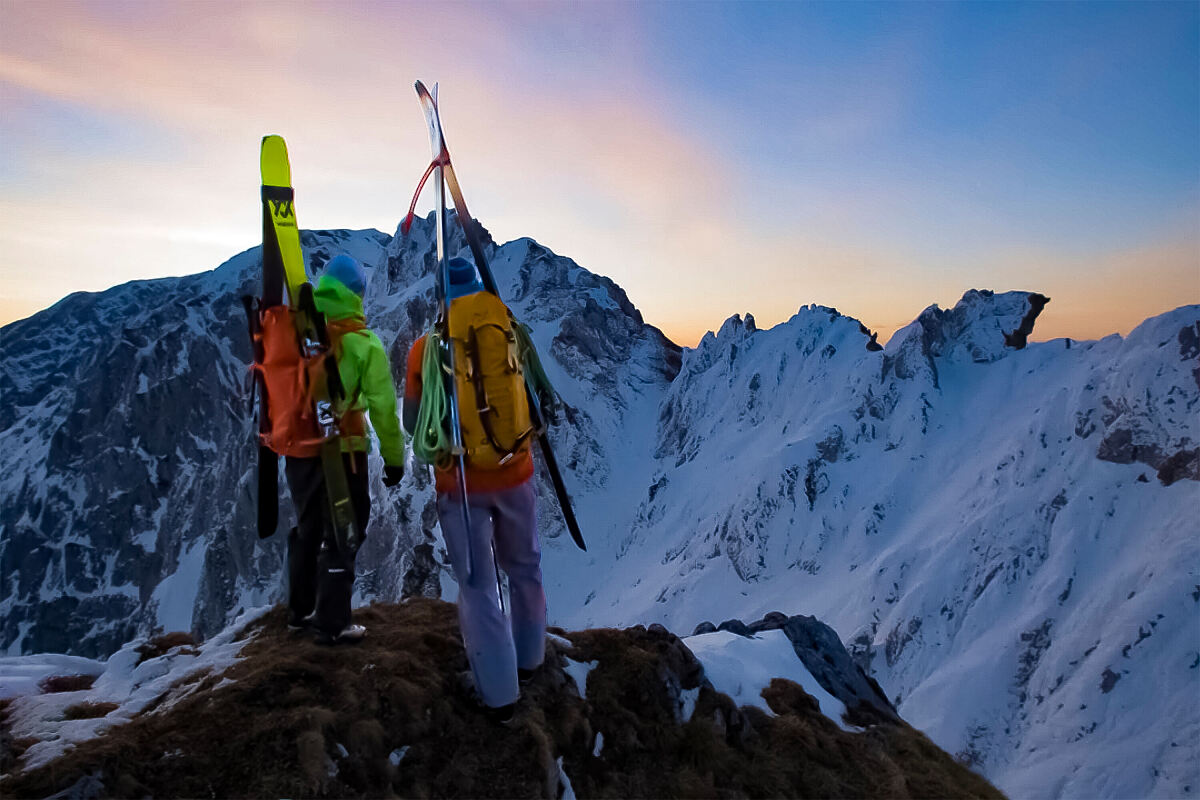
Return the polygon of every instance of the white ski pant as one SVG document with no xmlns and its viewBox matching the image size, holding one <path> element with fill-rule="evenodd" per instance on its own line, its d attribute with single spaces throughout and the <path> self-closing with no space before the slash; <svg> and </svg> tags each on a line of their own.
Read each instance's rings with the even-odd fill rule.
<svg viewBox="0 0 1200 800">
<path fill-rule="evenodd" d="M 500 491 L 467 493 L 471 531 L 465 531 L 458 492 L 437 494 L 437 509 L 446 545 L 459 584 L 458 613 L 464 644 L 479 692 L 485 705 L 499 707 L 515 702 L 520 694 L 516 668 L 533 669 L 541 664 L 545 655 L 546 603 L 540 564 L 540 549 L 536 525 L 536 489 L 532 479 L 516 487 Z M 496 560 L 508 577 L 511 620 L 500 611 L 493 549 L 494 542 Z M 470 550 L 473 573 L 468 581 L 467 546 Z"/>
</svg>

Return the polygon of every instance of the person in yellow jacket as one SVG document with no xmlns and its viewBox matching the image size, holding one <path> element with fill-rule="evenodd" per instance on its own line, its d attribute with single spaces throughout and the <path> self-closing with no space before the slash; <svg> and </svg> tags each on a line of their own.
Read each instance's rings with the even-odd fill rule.
<svg viewBox="0 0 1200 800">
<path fill-rule="evenodd" d="M 367 454 L 370 444 L 366 426 L 367 415 L 377 436 L 384 465 L 384 486 L 396 486 L 403 476 L 404 442 L 397 415 L 397 400 L 387 353 L 377 335 L 366 327 L 362 301 L 367 279 L 358 261 L 343 253 L 330 260 L 314 292 L 315 306 L 324 316 L 347 400 L 338 415 L 345 468 L 358 529 L 365 536 L 370 513 Z M 286 457 L 285 474 L 296 509 L 298 525 L 289 534 L 288 557 L 290 628 L 314 628 L 327 643 L 355 642 L 365 637 L 365 627 L 351 623 L 351 603 L 354 575 L 354 554 L 339 552 L 330 515 L 321 458 Z"/>
</svg>

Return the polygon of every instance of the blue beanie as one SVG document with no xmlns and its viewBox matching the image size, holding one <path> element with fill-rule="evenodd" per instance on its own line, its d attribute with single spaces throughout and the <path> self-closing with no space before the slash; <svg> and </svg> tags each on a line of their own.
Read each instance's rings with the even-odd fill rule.
<svg viewBox="0 0 1200 800">
<path fill-rule="evenodd" d="M 363 296 L 366 286 L 366 276 L 360 264 L 352 257 L 345 253 L 341 253 L 335 257 L 327 264 L 325 274 L 339 281 L 358 296 Z"/>
<path fill-rule="evenodd" d="M 450 286 L 448 288 L 448 298 L 452 299 L 475 293 L 483 290 L 483 286 L 478 277 L 475 266 L 465 259 L 458 257 L 449 260 L 448 266 Z"/>
</svg>

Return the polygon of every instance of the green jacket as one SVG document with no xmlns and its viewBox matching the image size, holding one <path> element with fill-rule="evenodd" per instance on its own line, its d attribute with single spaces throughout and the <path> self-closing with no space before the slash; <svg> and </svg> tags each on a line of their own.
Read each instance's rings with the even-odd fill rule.
<svg viewBox="0 0 1200 800">
<path fill-rule="evenodd" d="M 404 442 L 397 416 L 397 399 L 388 357 L 381 341 L 375 333 L 365 327 L 344 333 L 336 352 L 341 380 L 350 401 L 342 412 L 361 418 L 364 409 L 368 412 L 371 424 L 379 439 L 381 455 L 387 465 L 402 466 L 404 459 Z M 365 323 L 362 299 L 338 280 L 327 275 L 321 277 L 314 294 L 316 307 L 326 318 L 331 329 L 336 329 L 338 321 Z M 369 451 L 369 442 L 363 430 L 363 436 L 343 435 L 343 450 Z"/>
</svg>

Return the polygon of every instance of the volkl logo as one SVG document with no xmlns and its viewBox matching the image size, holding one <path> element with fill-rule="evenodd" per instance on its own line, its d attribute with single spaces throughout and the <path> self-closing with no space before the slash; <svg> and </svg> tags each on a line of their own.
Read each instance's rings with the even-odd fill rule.
<svg viewBox="0 0 1200 800">
<path fill-rule="evenodd" d="M 272 215 L 278 218 L 286 219 L 294 216 L 293 201 L 289 200 L 269 200 L 272 208 Z"/>
</svg>

